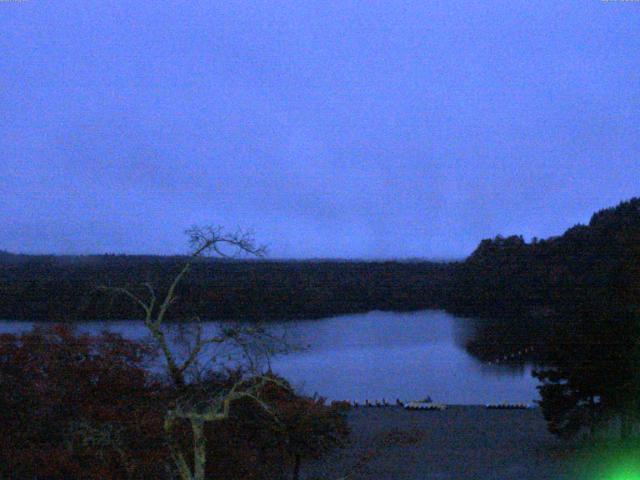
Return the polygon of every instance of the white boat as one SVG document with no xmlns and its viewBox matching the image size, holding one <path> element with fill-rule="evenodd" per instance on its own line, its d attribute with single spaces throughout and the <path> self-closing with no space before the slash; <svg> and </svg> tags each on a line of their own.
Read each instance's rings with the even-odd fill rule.
<svg viewBox="0 0 640 480">
<path fill-rule="evenodd" d="M 439 404 L 431 402 L 417 401 L 412 401 L 404 404 L 404 409 L 415 410 L 436 410 L 441 411 L 447 408 L 445 404 Z"/>
</svg>

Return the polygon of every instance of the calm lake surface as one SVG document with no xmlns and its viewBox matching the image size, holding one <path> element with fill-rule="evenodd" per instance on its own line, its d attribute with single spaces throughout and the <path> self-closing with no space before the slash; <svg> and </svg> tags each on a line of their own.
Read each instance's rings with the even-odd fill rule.
<svg viewBox="0 0 640 480">
<path fill-rule="evenodd" d="M 287 339 L 297 345 L 304 346 L 302 350 L 274 357 L 271 362 L 273 370 L 287 378 L 294 386 L 308 394 L 317 393 L 330 399 L 371 400 L 419 399 L 429 395 L 434 401 L 453 404 L 480 404 L 505 401 L 530 403 L 539 397 L 535 388 L 537 382 L 531 375 L 532 366 L 500 366 L 484 364 L 467 353 L 464 348 L 465 341 L 472 335 L 475 320 L 458 318 L 443 311 L 428 310 L 416 312 L 401 313 L 376 311 L 364 314 L 346 315 L 317 320 L 291 321 L 272 324 L 275 332 L 286 332 Z M 128 338 L 143 339 L 147 335 L 144 326 L 138 321 L 100 322 L 92 321 L 79 324 L 79 331 L 98 333 L 105 329 L 121 333 Z M 35 322 L 0 321 L 0 332 L 19 332 L 29 330 Z M 213 329 L 220 325 L 212 321 L 207 326 Z"/>
</svg>

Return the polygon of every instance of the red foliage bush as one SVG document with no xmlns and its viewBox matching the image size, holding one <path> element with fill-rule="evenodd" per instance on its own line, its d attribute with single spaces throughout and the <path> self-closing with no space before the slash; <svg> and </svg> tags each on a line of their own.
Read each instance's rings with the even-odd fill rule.
<svg viewBox="0 0 640 480">
<path fill-rule="evenodd" d="M 166 453 L 162 436 L 161 389 L 144 367 L 144 360 L 150 352 L 142 345 L 111 333 L 105 333 L 98 337 L 76 335 L 72 327 L 59 325 L 48 329 L 36 328 L 31 332 L 20 335 L 0 334 L 0 420 L 5 440 L 0 445 L 0 477 L 5 478 L 138 478 L 157 474 L 161 476 Z"/>
<path fill-rule="evenodd" d="M 145 345 L 111 333 L 94 336 L 77 334 L 71 326 L 60 325 L 50 328 L 38 328 L 20 335 L 0 334 L 0 421 L 3 437 L 0 447 L 0 478 L 105 479 L 172 478 L 173 465 L 165 441 L 163 426 L 164 417 L 176 394 L 173 389 L 153 377 L 144 366 L 152 353 Z M 207 474 L 212 478 L 259 479 L 291 477 L 287 470 L 299 471 L 301 459 L 318 457 L 330 448 L 340 445 L 348 432 L 341 407 L 326 407 L 323 400 L 296 396 L 280 378 L 277 383 L 267 383 L 260 397 L 271 406 L 267 413 L 248 398 L 235 403 L 228 420 L 207 424 Z M 184 424 L 178 431 L 185 452 L 191 450 L 189 429 Z M 234 379 L 213 375 L 205 381 L 222 387 Z"/>
</svg>

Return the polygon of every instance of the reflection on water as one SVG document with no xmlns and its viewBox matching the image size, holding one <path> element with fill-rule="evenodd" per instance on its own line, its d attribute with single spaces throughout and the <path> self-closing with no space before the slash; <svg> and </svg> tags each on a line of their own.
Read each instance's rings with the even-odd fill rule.
<svg viewBox="0 0 640 480">
<path fill-rule="evenodd" d="M 275 356 L 271 362 L 273 370 L 290 380 L 292 384 L 309 394 L 317 393 L 330 399 L 375 400 L 384 398 L 392 401 L 398 398 L 405 400 L 422 398 L 428 395 L 438 402 L 468 404 L 502 402 L 529 402 L 538 397 L 530 365 L 488 365 L 471 356 L 465 348 L 475 331 L 474 320 L 457 318 L 445 312 L 429 310 L 409 313 L 379 312 L 342 316 L 318 320 L 293 321 L 274 323 L 270 328 L 276 335 L 283 334 L 287 340 L 302 349 L 288 354 Z M 146 331 L 141 322 L 87 322 L 80 324 L 79 330 L 96 333 L 106 328 L 133 339 L 145 339 Z M 31 329 L 32 322 L 0 322 L 0 331 L 17 332 Z M 219 328 L 219 323 L 206 323 L 209 334 Z"/>
<path fill-rule="evenodd" d="M 443 311 L 422 311 L 406 313 L 372 312 L 366 314 L 342 316 L 318 321 L 301 321 L 291 325 L 289 332 L 299 343 L 312 345 L 308 350 L 284 357 L 276 357 L 273 362 L 274 369 L 304 388 L 309 393 L 317 392 L 330 398 L 363 400 L 368 399 L 416 399 L 429 395 L 435 400 L 449 403 L 530 402 L 537 397 L 536 380 L 531 377 L 531 367 L 527 365 L 486 365 L 468 354 L 464 347 L 475 331 L 473 320 L 457 318 Z"/>
</svg>

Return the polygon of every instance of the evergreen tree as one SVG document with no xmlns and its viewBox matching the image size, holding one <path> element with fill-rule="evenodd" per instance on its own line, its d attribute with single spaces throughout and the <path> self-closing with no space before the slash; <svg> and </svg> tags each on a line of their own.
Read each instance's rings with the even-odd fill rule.
<svg viewBox="0 0 640 480">
<path fill-rule="evenodd" d="M 626 312 L 586 312 L 579 318 L 562 322 L 552 335 L 547 368 L 533 372 L 542 383 L 538 388 L 542 398 L 540 405 L 551 432 L 563 437 L 571 437 L 587 426 L 593 434 L 598 425 L 606 423 L 615 418 L 619 418 L 621 438 L 629 436 L 633 422 L 637 420 L 640 403 L 640 377 L 638 344 L 640 340 L 640 329 L 638 319 Z"/>
</svg>

